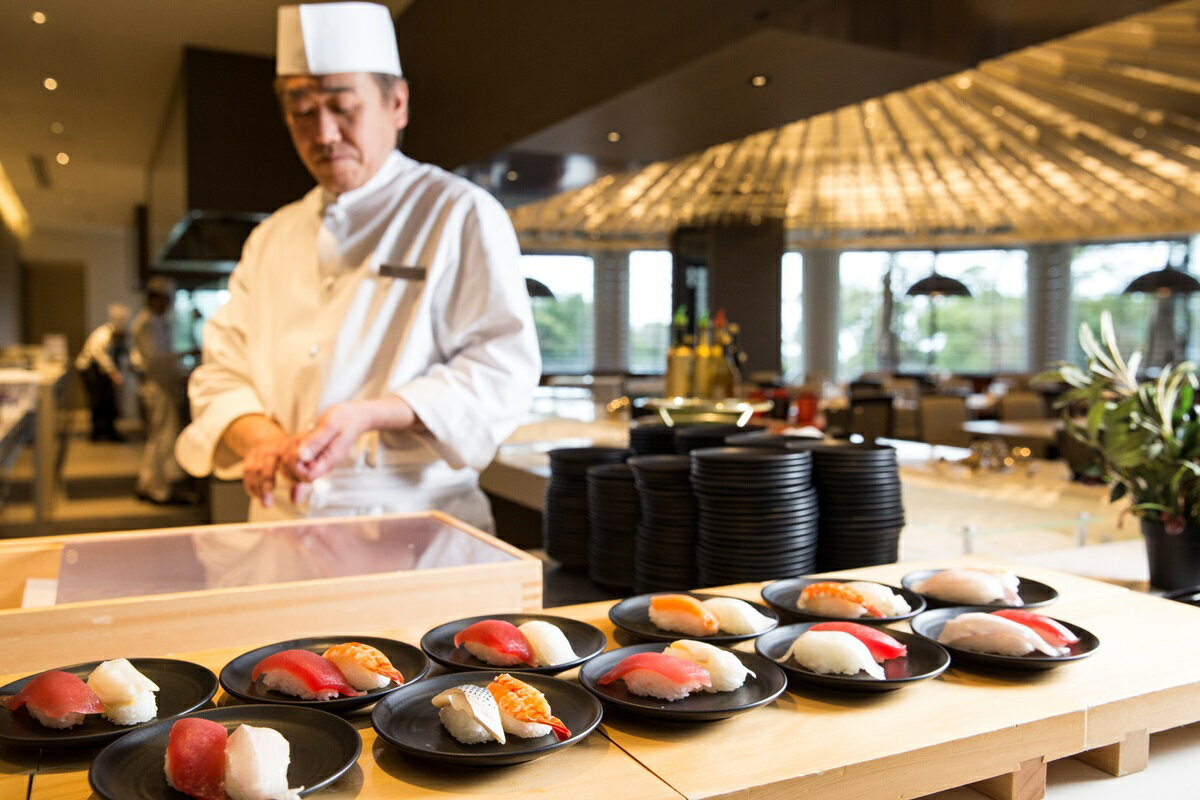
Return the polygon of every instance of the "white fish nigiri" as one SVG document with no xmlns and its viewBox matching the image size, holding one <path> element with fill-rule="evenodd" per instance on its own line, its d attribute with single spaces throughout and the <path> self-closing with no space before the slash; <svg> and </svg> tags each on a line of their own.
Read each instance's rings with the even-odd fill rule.
<svg viewBox="0 0 1200 800">
<path fill-rule="evenodd" d="M 578 657 L 562 630 L 553 624 L 543 620 L 532 620 L 518 626 L 518 630 L 525 636 L 533 650 L 538 666 L 551 666 L 575 661 Z"/>
<path fill-rule="evenodd" d="M 838 631 L 810 631 L 800 635 L 792 644 L 781 662 L 791 658 L 805 668 L 817 673 L 857 675 L 861 670 L 876 679 L 884 679 L 885 675 L 882 669 L 872 656 L 865 644 L 850 634 Z"/>
<path fill-rule="evenodd" d="M 155 694 L 160 689 L 156 684 L 136 669 L 127 658 L 119 658 L 103 662 L 93 669 L 87 680 L 87 685 L 96 693 L 104 707 L 103 716 L 117 725 L 132 725 L 142 723 L 154 718 L 157 712 Z"/>
<path fill-rule="evenodd" d="M 707 670 L 711 677 L 711 686 L 703 687 L 705 692 L 711 693 L 732 691 L 743 686 L 747 676 L 756 677 L 752 671 L 745 667 L 739 658 L 731 652 L 707 643 L 692 640 L 682 639 L 670 644 L 663 652 L 666 655 L 693 662 Z"/>
<path fill-rule="evenodd" d="M 290 789 L 287 784 L 287 771 L 290 760 L 290 745 L 284 736 L 272 728 L 258 727 L 242 724 L 229 736 L 225 750 L 225 791 L 232 800 L 296 800 L 302 788 Z"/>
<path fill-rule="evenodd" d="M 885 616 L 899 617 L 910 612 L 911 608 L 905 599 L 887 587 L 880 584 L 866 581 L 850 581 L 845 586 L 856 591 L 866 599 Z"/>
<path fill-rule="evenodd" d="M 919 593 L 926 594 L 944 601 L 972 605 L 985 605 L 996 602 L 1003 602 L 1017 607 L 1024 604 L 1017 592 L 1020 578 L 1009 572 L 996 573 L 982 570 L 951 568 L 937 572 L 924 580 L 913 584 L 912 589 Z"/>
<path fill-rule="evenodd" d="M 474 744 L 495 740 L 504 745 L 506 740 L 499 708 L 494 698 L 487 688 L 471 684 L 464 684 L 444 691 L 432 698 L 432 704 L 439 709 L 439 719 L 455 739 L 465 744 Z"/>
<path fill-rule="evenodd" d="M 720 630 L 735 635 L 746 635 L 760 633 L 769 629 L 774 621 L 760 613 L 745 601 L 730 597 L 712 597 L 701 603 L 718 617 Z"/>
<path fill-rule="evenodd" d="M 947 621 L 938 637 L 939 643 L 951 645 L 957 648 L 976 652 L 1015 656 L 1022 656 L 1036 651 L 1048 656 L 1059 656 L 1062 651 L 1051 646 L 1031 628 L 1008 619 L 983 612 L 967 612 Z"/>
</svg>

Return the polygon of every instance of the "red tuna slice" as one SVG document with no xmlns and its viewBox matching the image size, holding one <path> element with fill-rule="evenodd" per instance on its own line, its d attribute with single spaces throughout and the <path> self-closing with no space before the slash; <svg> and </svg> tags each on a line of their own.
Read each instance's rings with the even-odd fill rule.
<svg viewBox="0 0 1200 800">
<path fill-rule="evenodd" d="M 1075 643 L 1079 642 L 1079 638 L 1059 622 L 1051 618 L 1028 611 L 1012 609 L 1003 609 L 991 613 L 1026 626 L 1035 631 L 1046 643 L 1055 648 L 1064 649 Z"/>
<path fill-rule="evenodd" d="M 165 762 L 165 770 L 168 782 L 173 788 L 200 800 L 225 800 L 224 781 L 225 754 L 228 732 L 222 724 L 209 720 L 195 717 L 178 720 L 170 730 Z"/>
<path fill-rule="evenodd" d="M 456 648 L 466 643 L 474 643 L 493 650 L 502 655 L 514 658 L 529 666 L 538 666 L 533 651 L 525 635 L 513 624 L 503 620 L 487 619 L 475 623 L 456 633 L 453 640 Z"/>
<path fill-rule="evenodd" d="M 699 665 L 688 660 L 654 652 L 643 652 L 628 656 L 598 680 L 599 684 L 606 685 L 624 677 L 629 673 L 639 670 L 645 670 L 657 673 L 680 686 L 711 686 L 711 677 L 708 671 Z"/>
<path fill-rule="evenodd" d="M 826 622 L 811 626 L 808 630 L 819 631 L 835 631 L 847 633 L 855 637 L 867 647 L 871 655 L 877 662 L 881 663 L 889 659 L 905 656 L 907 652 L 907 647 L 891 636 L 876 628 L 855 623 L 845 622 Z"/>
<path fill-rule="evenodd" d="M 277 652 L 263 659 L 254 666 L 251 674 L 252 680 L 257 681 L 263 673 L 270 671 L 281 671 L 300 681 L 311 692 L 336 691 L 345 696 L 362 696 L 364 692 L 356 690 L 347 682 L 339 669 L 331 662 L 319 655 L 310 651 L 298 649 L 291 649 Z"/>
<path fill-rule="evenodd" d="M 97 695 L 82 679 L 71 673 L 56 670 L 46 672 L 32 679 L 21 691 L 7 699 L 6 704 L 9 709 L 14 711 L 27 704 L 40 710 L 45 717 L 61 718 L 72 713 L 88 714 L 101 712 L 103 707 Z"/>
</svg>

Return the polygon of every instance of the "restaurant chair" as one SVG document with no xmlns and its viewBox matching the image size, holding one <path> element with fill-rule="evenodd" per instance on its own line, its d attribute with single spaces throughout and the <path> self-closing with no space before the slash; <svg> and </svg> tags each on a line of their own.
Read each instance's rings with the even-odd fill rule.
<svg viewBox="0 0 1200 800">
<path fill-rule="evenodd" d="M 998 419 L 1002 422 L 1030 420 L 1041 420 L 1049 418 L 1048 408 L 1044 398 L 1040 393 L 1029 391 L 1011 391 L 1003 396 L 998 402 L 997 411 Z M 1038 439 L 1019 437 L 1006 437 L 1010 446 L 1016 447 L 1020 446 L 1029 448 L 1035 458 L 1046 458 L 1048 453 L 1048 446 L 1046 442 Z"/>
<path fill-rule="evenodd" d="M 962 424 L 967 421 L 966 398 L 959 395 L 926 395 L 918 399 L 918 423 L 920 434 L 920 440 L 929 443 L 960 447 L 970 447 L 971 435 L 962 429 Z"/>
<path fill-rule="evenodd" d="M 893 436 L 894 416 L 892 397 L 888 395 L 852 397 L 850 403 L 849 433 L 861 435 L 866 443 L 871 443 L 878 438 L 889 438 Z"/>
</svg>

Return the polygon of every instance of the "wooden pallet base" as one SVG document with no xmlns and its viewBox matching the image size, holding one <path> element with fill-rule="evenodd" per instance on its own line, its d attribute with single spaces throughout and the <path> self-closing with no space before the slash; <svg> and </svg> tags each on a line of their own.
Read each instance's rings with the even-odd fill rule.
<svg viewBox="0 0 1200 800">
<path fill-rule="evenodd" d="M 1045 761 L 1041 756 L 1021 762 L 1016 771 L 971 784 L 971 788 L 995 800 L 1042 800 L 1046 794 L 1047 769 Z"/>
<path fill-rule="evenodd" d="M 1145 770 L 1148 766 L 1149 754 L 1149 733 L 1146 729 L 1130 733 L 1120 742 L 1080 753 L 1075 756 L 1077 760 L 1115 776 L 1121 776 Z"/>
</svg>

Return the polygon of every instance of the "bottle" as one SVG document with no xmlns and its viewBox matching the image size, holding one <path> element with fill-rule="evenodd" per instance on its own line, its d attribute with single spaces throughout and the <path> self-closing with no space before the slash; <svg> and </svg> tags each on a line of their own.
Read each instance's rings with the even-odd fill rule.
<svg viewBox="0 0 1200 800">
<path fill-rule="evenodd" d="M 725 312 L 722 308 L 715 316 L 712 335 L 713 341 L 709 357 L 711 361 L 710 373 L 710 383 L 708 397 L 714 400 L 723 400 L 735 396 L 734 375 L 730 365 L 728 356 L 731 340 L 726 324 Z"/>
<path fill-rule="evenodd" d="M 709 314 L 702 311 L 698 321 L 698 333 L 694 353 L 694 360 L 692 390 L 691 395 L 700 398 L 709 398 L 711 394 L 713 361 L 712 357 L 713 345 Z"/>
<path fill-rule="evenodd" d="M 676 311 L 672 323 L 672 342 L 667 354 L 667 366 L 665 380 L 665 392 L 667 397 L 685 397 L 690 395 L 693 369 L 693 354 L 687 331 L 688 323 L 686 307 L 681 305 Z"/>
</svg>

